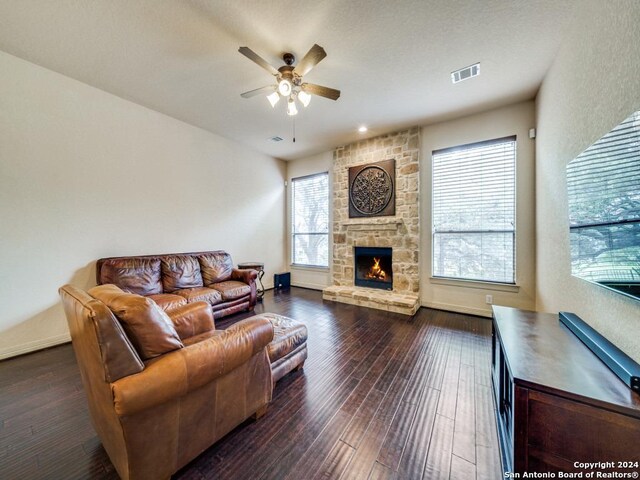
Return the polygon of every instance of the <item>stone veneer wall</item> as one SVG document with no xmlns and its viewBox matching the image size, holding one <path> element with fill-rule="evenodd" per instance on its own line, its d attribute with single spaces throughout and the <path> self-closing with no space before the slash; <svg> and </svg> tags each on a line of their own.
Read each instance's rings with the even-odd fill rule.
<svg viewBox="0 0 640 480">
<path fill-rule="evenodd" d="M 354 286 L 354 246 L 393 247 L 393 291 L 399 293 L 418 293 L 420 284 L 419 273 L 419 232 L 420 228 L 419 215 L 419 146 L 420 130 L 418 126 L 410 129 L 378 137 L 337 148 L 334 153 L 333 182 L 333 284 L 339 286 Z M 349 218 L 348 209 L 348 168 L 387 159 L 395 159 L 396 216 Z"/>
</svg>

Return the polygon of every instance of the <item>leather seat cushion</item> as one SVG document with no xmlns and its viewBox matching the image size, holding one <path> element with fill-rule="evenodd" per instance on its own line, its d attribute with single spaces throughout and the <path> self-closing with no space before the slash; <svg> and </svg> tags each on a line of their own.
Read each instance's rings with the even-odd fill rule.
<svg viewBox="0 0 640 480">
<path fill-rule="evenodd" d="M 274 336 L 273 340 L 268 346 L 268 353 L 271 364 L 295 351 L 307 342 L 308 334 L 307 327 L 302 323 L 296 320 L 280 315 L 272 313 L 265 313 L 257 316 L 258 317 L 268 319 L 272 324 L 274 331 Z"/>
<path fill-rule="evenodd" d="M 222 294 L 222 299 L 225 301 L 235 300 L 250 294 L 251 292 L 251 287 L 245 283 L 237 281 L 224 281 L 211 285 L 212 288 L 218 291 Z"/>
<path fill-rule="evenodd" d="M 187 304 L 187 300 L 182 296 L 174 294 L 156 294 L 147 296 L 150 298 L 164 310 L 167 311 Z"/>
<path fill-rule="evenodd" d="M 119 320 L 129 339 L 143 361 L 184 347 L 171 319 L 152 299 L 131 293 L 126 293 L 116 286 L 108 284 L 95 287 L 87 291 L 90 295 L 104 303 L 114 314 Z"/>
<path fill-rule="evenodd" d="M 174 293 L 184 298 L 189 303 L 200 301 L 206 302 L 212 305 L 215 305 L 223 301 L 223 295 L 218 290 L 205 287 L 198 287 L 194 288 L 188 288 L 175 291 Z"/>
</svg>

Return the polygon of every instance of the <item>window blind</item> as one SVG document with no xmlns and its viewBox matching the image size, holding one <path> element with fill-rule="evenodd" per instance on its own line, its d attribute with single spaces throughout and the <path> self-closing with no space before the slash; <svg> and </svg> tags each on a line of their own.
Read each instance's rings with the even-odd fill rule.
<svg viewBox="0 0 640 480">
<path fill-rule="evenodd" d="M 328 172 L 314 175 L 292 179 L 292 264 L 328 267 L 329 203 Z"/>
<path fill-rule="evenodd" d="M 567 165 L 567 186 L 568 190 L 572 273 L 586 279 L 603 283 L 631 283 L 637 285 L 640 281 L 640 112 L 636 112 Z"/>
<path fill-rule="evenodd" d="M 433 254 L 433 276 L 440 277 L 507 283 L 515 283 L 515 162 L 516 136 L 445 149 L 433 152 L 432 199 Z"/>
</svg>

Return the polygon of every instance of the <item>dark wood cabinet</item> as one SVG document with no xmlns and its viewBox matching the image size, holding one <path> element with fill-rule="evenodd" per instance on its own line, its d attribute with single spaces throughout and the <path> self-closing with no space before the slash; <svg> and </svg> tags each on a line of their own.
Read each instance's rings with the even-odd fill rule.
<svg viewBox="0 0 640 480">
<path fill-rule="evenodd" d="M 640 395 L 632 391 L 617 377 L 559 321 L 557 315 L 525 311 L 507 307 L 493 306 L 492 377 L 504 471 L 517 473 L 532 472 L 584 472 L 585 468 L 575 462 L 614 462 L 614 466 L 606 471 L 639 472 L 640 468 L 620 468 L 615 462 L 640 462 Z"/>
</svg>

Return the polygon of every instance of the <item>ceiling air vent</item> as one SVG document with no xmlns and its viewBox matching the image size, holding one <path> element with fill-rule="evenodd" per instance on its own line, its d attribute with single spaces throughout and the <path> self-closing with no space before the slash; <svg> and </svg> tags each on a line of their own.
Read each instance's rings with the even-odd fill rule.
<svg viewBox="0 0 640 480">
<path fill-rule="evenodd" d="M 283 138 L 282 138 L 278 136 L 275 136 L 268 139 L 268 140 L 272 142 L 278 142 L 283 141 Z"/>
<path fill-rule="evenodd" d="M 476 64 L 469 66 L 463 68 L 458 70 L 451 73 L 451 79 L 454 84 L 462 81 L 480 75 L 480 63 L 476 63 Z"/>
</svg>

